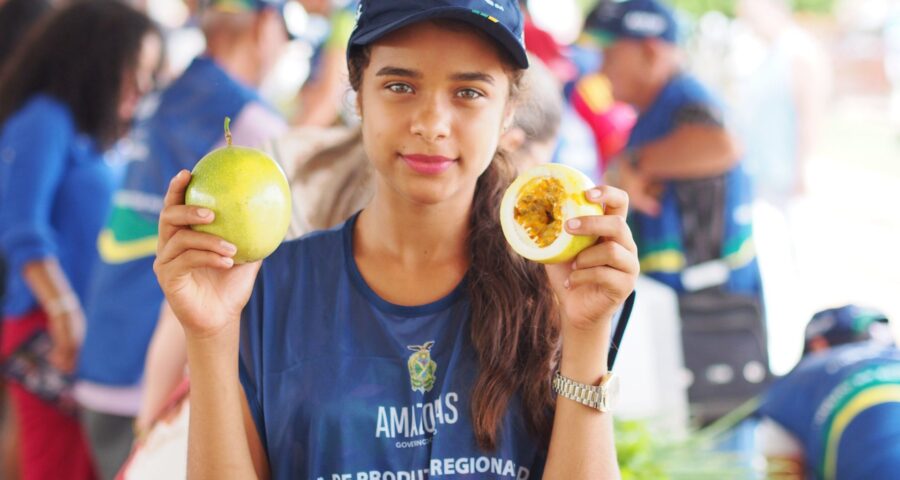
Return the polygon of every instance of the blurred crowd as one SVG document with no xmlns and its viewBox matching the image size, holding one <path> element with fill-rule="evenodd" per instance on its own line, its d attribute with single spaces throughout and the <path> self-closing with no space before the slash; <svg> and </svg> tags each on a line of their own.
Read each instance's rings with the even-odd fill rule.
<svg viewBox="0 0 900 480">
<path fill-rule="evenodd" d="M 170 178 L 225 142 L 221 121 L 228 115 L 234 143 L 263 149 L 280 163 L 291 183 L 295 206 L 289 238 L 339 224 L 367 203 L 375 187 L 365 155 L 347 70 L 346 45 L 354 26 L 357 4 L 348 0 L 0 0 L 0 254 L 2 258 L 2 382 L 0 386 L 0 479 L 174 478 L 184 474 L 189 388 L 184 338 L 152 271 L 159 213 Z M 777 380 L 770 370 L 766 331 L 779 314 L 766 301 L 784 294 L 768 287 L 754 240 L 754 208 L 762 203 L 789 218 L 789 206 L 806 192 L 807 167 L 833 87 L 832 59 L 811 33 L 797 24 L 789 0 L 739 0 L 732 19 L 720 14 L 693 20 L 658 0 L 599 1 L 582 11 L 580 32 L 567 44 L 526 11 L 525 40 L 531 59 L 522 102 L 500 145 L 521 169 L 548 162 L 567 164 L 628 192 L 632 210 L 628 221 L 638 243 L 642 274 L 677 294 L 686 366 L 694 378 L 687 389 L 694 419 L 700 424 L 712 422 L 752 398 L 760 398 L 767 456 L 789 460 L 813 478 L 883 478 L 900 464 L 900 425 L 887 429 L 880 415 L 896 415 L 884 405 L 900 401 L 899 356 L 884 329 L 885 315 L 853 307 L 822 312 L 808 326 L 802 363 L 788 376 Z M 892 105 L 900 120 L 900 6 L 883 22 L 884 68 L 893 88 Z M 831 390 L 809 393 L 813 385 L 835 387 L 851 380 L 877 394 L 841 398 L 858 410 L 825 411 Z M 896 441 L 880 460 L 857 461 L 871 445 L 865 435 L 876 429 L 850 424 L 856 415 L 881 428 L 876 435 Z M 859 371 L 883 372 L 863 386 Z M 841 327 L 854 335 L 835 338 Z"/>
</svg>

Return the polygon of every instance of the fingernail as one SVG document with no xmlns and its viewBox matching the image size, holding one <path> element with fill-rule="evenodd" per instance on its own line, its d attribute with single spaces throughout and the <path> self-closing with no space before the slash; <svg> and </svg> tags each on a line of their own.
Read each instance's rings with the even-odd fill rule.
<svg viewBox="0 0 900 480">
<path fill-rule="evenodd" d="M 196 213 L 199 217 L 204 218 L 209 217 L 212 213 L 212 211 L 208 209 L 204 208 L 201 208 L 197 209 Z"/>
<path fill-rule="evenodd" d="M 227 266 L 225 267 L 229 267 L 233 266 L 234 262 L 234 261 L 232 258 L 228 257 L 223 257 L 222 260 L 223 265 Z"/>
<path fill-rule="evenodd" d="M 576 229 L 580 228 L 582 222 L 578 219 L 572 219 L 567 222 L 568 228 L 572 229 Z"/>
<path fill-rule="evenodd" d="M 570 283 L 569 279 L 566 279 L 564 282 L 564 288 L 569 289 L 570 287 Z"/>
<path fill-rule="evenodd" d="M 578 269 L 577 268 L 577 261 L 573 261 L 571 265 L 571 269 L 574 270 Z"/>
<path fill-rule="evenodd" d="M 601 191 L 597 189 L 590 189 L 587 194 L 590 199 L 595 200 L 599 199 L 602 195 Z"/>
<path fill-rule="evenodd" d="M 236 253 L 237 249 L 238 248 L 234 245 L 224 241 L 220 243 L 224 249 L 232 254 Z"/>
</svg>

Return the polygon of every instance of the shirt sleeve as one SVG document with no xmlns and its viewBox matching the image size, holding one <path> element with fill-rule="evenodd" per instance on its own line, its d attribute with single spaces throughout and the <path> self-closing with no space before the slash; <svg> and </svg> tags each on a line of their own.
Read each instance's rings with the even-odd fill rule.
<svg viewBox="0 0 900 480">
<path fill-rule="evenodd" d="M 723 128 L 725 125 L 723 114 L 716 106 L 709 103 L 692 102 L 683 105 L 674 112 L 674 125 L 676 128 L 684 125 L 699 125 Z"/>
<path fill-rule="evenodd" d="M 51 214 L 56 193 L 66 167 L 68 149 L 74 135 L 74 127 L 71 119 L 64 107 L 44 100 L 36 100 L 29 103 L 18 113 L 7 121 L 0 138 L 0 213 L 0 245 L 13 272 L 18 272 L 27 262 L 56 255 L 57 250 L 54 231 L 51 225 Z"/>
</svg>

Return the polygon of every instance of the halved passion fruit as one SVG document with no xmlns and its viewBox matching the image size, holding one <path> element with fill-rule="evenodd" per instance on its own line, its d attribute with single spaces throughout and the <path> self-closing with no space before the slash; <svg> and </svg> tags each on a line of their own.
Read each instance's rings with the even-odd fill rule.
<svg viewBox="0 0 900 480">
<path fill-rule="evenodd" d="M 595 185 L 586 175 L 575 169 L 561 164 L 546 164 L 532 168 L 518 176 L 506 191 L 502 200 L 500 210 L 500 221 L 506 240 L 517 253 L 530 260 L 546 264 L 570 261 L 583 250 L 596 242 L 597 237 L 569 234 L 563 224 L 570 219 L 584 216 L 603 215 L 602 205 L 589 202 L 585 196 L 586 191 Z"/>
</svg>

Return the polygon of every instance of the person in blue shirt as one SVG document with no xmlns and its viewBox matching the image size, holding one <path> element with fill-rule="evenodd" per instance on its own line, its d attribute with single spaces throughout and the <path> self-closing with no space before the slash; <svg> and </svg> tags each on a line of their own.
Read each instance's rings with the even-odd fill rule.
<svg viewBox="0 0 900 480">
<path fill-rule="evenodd" d="M 822 311 L 814 315 L 806 327 L 803 358 L 792 371 L 772 385 L 763 396 L 758 415 L 761 419 L 757 434 L 757 444 L 764 455 L 790 467 L 799 476 L 811 479 L 884 480 L 895 478 L 900 467 L 900 353 L 894 341 L 885 315 L 877 311 L 849 305 Z"/>
<path fill-rule="evenodd" d="M 206 52 L 194 59 L 184 73 L 153 98 L 148 114 L 137 123 L 123 150 L 127 165 L 123 183 L 117 191 L 97 242 L 100 255 L 85 298 L 87 325 L 83 354 L 79 357 L 75 397 L 83 409 L 88 438 L 104 478 L 113 478 L 128 457 L 133 438 L 133 422 L 140 408 L 145 357 L 155 325 L 162 311 L 163 296 L 152 270 L 157 234 L 158 217 L 168 180 L 180 170 L 192 168 L 203 155 L 224 143 L 223 120 L 230 116 L 234 143 L 257 148 L 287 128 L 283 118 L 260 97 L 257 89 L 287 40 L 280 0 L 215 0 L 205 2 L 199 18 L 206 40 Z"/>
<path fill-rule="evenodd" d="M 51 350 L 38 363 L 49 363 L 43 371 L 72 373 L 84 327 L 83 303 L 96 251 L 96 239 L 117 181 L 103 154 L 128 130 L 139 100 L 151 87 L 161 54 L 161 36 L 148 17 L 118 2 L 94 1 L 79 2 L 52 14 L 33 31 L 6 65 L 0 77 L 0 250 L 9 263 L 7 277 L 9 289 L 3 307 L 3 354 L 28 361 L 43 351 L 39 346 L 49 342 Z M 77 421 L 57 407 L 71 385 L 63 383 L 34 387 L 41 378 L 32 370 L 22 378 L 16 377 L 11 392 L 19 423 L 23 478 L 90 478 L 91 466 Z"/>
<path fill-rule="evenodd" d="M 605 206 L 606 214 L 568 220 L 567 231 L 603 237 L 571 262 L 543 267 L 514 255 L 503 238 L 497 213 L 500 199 L 514 172 L 497 145 L 502 132 L 514 115 L 518 79 L 527 62 L 521 35 L 522 18 L 515 1 L 363 0 L 348 50 L 349 81 L 357 93 L 364 149 L 376 172 L 376 193 L 368 205 L 343 225 L 285 243 L 263 263 L 233 264 L 234 246 L 188 227 L 214 220 L 216 212 L 183 205 L 190 174 L 184 170 L 172 180 L 160 219 L 159 247 L 154 267 L 168 302 L 185 329 L 191 380 L 190 475 L 196 478 L 422 479 L 427 478 L 612 478 L 618 476 L 610 413 L 573 401 L 578 391 L 608 400 L 612 378 L 606 366 L 612 316 L 633 289 L 638 269 L 636 249 L 624 218 L 628 201 L 623 191 L 604 186 L 587 190 L 586 197 Z"/>
<path fill-rule="evenodd" d="M 607 180 L 628 192 L 635 210 L 630 217 L 639 248 L 642 272 L 681 293 L 716 287 L 734 293 L 755 297 L 760 295 L 760 283 L 751 227 L 752 192 L 749 180 L 740 163 L 741 153 L 733 135 L 726 129 L 721 106 L 707 88 L 681 68 L 677 22 L 671 9 L 656 0 L 629 0 L 618 2 L 602 0 L 585 21 L 585 32 L 605 45 L 602 72 L 611 82 L 614 97 L 638 109 L 638 119 L 632 130 L 624 153 L 612 162 Z"/>
</svg>

